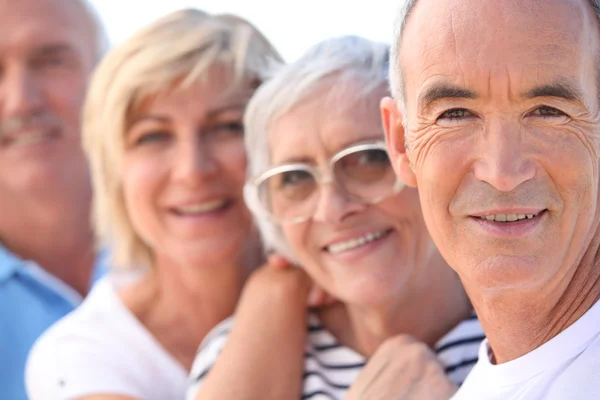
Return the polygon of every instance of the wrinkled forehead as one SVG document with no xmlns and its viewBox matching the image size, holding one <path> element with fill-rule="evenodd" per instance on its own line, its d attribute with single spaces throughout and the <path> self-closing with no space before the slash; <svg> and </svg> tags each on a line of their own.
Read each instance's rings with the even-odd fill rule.
<svg viewBox="0 0 600 400">
<path fill-rule="evenodd" d="M 272 165 L 298 161 L 312 161 L 329 157 L 343 148 L 355 143 L 383 138 L 383 133 L 379 111 L 379 103 L 387 93 L 387 88 L 383 86 L 366 89 L 364 82 L 356 81 L 352 82 L 324 81 L 310 96 L 276 118 L 271 126 L 268 139 Z"/>
<path fill-rule="evenodd" d="M 415 103 L 416 92 L 433 80 L 445 79 L 462 86 L 468 86 L 476 81 L 482 82 L 489 81 L 490 86 L 501 79 L 513 86 L 545 83 L 549 80 L 568 78 L 579 80 L 588 77 L 595 79 L 598 49 L 598 24 L 595 14 L 586 0 L 443 0 L 436 1 L 422 0 L 417 3 L 406 25 L 400 49 L 408 104 Z"/>
</svg>

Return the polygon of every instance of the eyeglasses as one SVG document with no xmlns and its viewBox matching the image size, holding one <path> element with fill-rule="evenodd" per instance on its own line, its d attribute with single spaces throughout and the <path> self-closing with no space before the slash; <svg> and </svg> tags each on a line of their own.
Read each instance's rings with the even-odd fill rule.
<svg viewBox="0 0 600 400">
<path fill-rule="evenodd" d="M 367 204 L 373 204 L 399 192 L 405 185 L 395 176 L 384 142 L 374 142 L 354 145 L 339 151 L 330 159 L 326 173 L 313 166 L 302 163 L 286 164 L 272 168 L 249 181 L 250 188 L 254 191 L 261 209 L 273 220 L 280 224 L 293 224 L 303 222 L 313 217 L 318 203 L 320 186 L 326 184 L 335 184 L 351 200 Z"/>
</svg>

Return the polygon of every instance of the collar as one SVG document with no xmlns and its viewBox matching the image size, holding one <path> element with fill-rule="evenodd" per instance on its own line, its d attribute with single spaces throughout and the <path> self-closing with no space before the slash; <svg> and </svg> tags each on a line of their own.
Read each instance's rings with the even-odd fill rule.
<svg viewBox="0 0 600 400">
<path fill-rule="evenodd" d="M 0 244 L 0 283 L 8 279 L 14 275 L 19 269 L 23 267 L 23 261 L 15 255 L 7 250 L 5 247 Z"/>
</svg>

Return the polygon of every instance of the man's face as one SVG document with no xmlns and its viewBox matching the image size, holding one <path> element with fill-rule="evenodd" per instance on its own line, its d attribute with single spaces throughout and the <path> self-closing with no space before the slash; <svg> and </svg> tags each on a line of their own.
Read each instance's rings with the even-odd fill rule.
<svg viewBox="0 0 600 400">
<path fill-rule="evenodd" d="M 400 113 L 392 102 L 384 103 L 383 115 L 396 168 L 403 178 L 419 188 L 423 211 L 428 227 L 442 254 L 461 277 L 467 288 L 537 290 L 541 287 L 551 290 L 568 283 L 598 227 L 598 200 L 600 133 L 597 80 L 598 28 L 594 13 L 585 0 L 493 0 L 419 1 L 408 21 L 400 48 L 406 95 L 406 151 Z"/>
<path fill-rule="evenodd" d="M 0 209 L 15 208 L 23 199 L 32 199 L 32 193 L 43 193 L 46 188 L 85 192 L 87 170 L 80 144 L 79 126 L 81 109 L 88 75 L 93 66 L 96 49 L 92 29 L 80 6 L 71 0 L 0 0 Z"/>
</svg>

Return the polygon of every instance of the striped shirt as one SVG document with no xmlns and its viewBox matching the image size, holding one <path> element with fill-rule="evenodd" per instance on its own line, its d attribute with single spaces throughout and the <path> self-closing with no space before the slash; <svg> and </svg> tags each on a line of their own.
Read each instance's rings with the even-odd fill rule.
<svg viewBox="0 0 600 400">
<path fill-rule="evenodd" d="M 367 362 L 366 358 L 353 350 L 340 344 L 338 340 L 325 328 L 317 317 L 311 313 L 308 324 L 308 337 L 305 350 L 305 361 L 302 399 L 319 400 L 341 400 Z M 462 383 L 477 361 L 479 346 L 485 337 L 480 324 L 476 317 L 472 316 L 459 324 L 436 344 L 435 351 L 450 380 L 458 385 Z M 225 345 L 234 320 L 230 318 L 217 326 L 205 339 L 199 349 L 191 371 L 190 382 L 187 399 L 193 400 L 207 374 Z"/>
</svg>

